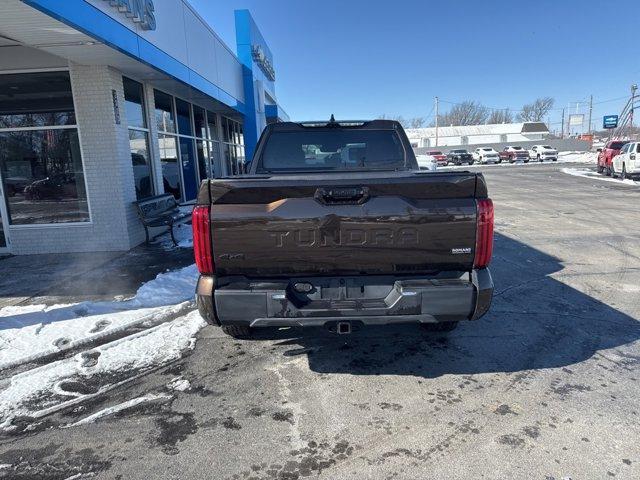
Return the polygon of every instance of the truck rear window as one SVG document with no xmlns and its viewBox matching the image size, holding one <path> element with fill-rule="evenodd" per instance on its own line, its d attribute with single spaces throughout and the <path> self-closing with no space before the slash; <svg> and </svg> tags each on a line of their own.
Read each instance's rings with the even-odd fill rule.
<svg viewBox="0 0 640 480">
<path fill-rule="evenodd" d="M 335 129 L 337 128 L 315 129 L 307 131 L 283 132 L 272 132 L 266 142 L 258 169 L 260 173 L 295 171 L 312 171 L 374 169 L 392 169 L 405 167 L 405 153 L 400 139 L 394 130 Z"/>
</svg>

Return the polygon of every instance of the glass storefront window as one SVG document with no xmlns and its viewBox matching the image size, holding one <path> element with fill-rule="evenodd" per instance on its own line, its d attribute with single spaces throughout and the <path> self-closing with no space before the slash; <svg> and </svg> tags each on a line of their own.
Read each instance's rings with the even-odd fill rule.
<svg viewBox="0 0 640 480">
<path fill-rule="evenodd" d="M 135 186 L 136 196 L 138 200 L 149 197 L 154 195 L 155 190 L 153 181 L 151 163 L 149 156 L 149 131 L 145 128 L 147 124 L 143 85 L 130 79 L 123 77 L 126 113 L 129 130 L 130 147 Z"/>
<path fill-rule="evenodd" d="M 184 186 L 185 201 L 189 201 L 195 199 L 197 195 L 198 188 L 196 166 L 196 154 L 193 140 L 189 138 L 179 137 L 180 153 L 181 164 Z"/>
<path fill-rule="evenodd" d="M 206 119 L 205 110 L 199 107 L 195 106 L 193 107 L 194 115 L 195 136 L 199 138 L 206 139 L 207 137 L 207 126 Z"/>
<path fill-rule="evenodd" d="M 162 167 L 163 183 L 165 193 L 171 193 L 179 202 L 182 198 L 180 172 L 178 162 L 178 153 L 176 137 L 167 135 L 159 135 L 159 145 L 160 159 Z"/>
<path fill-rule="evenodd" d="M 192 126 L 191 121 L 191 105 L 188 103 L 179 99 L 176 99 L 177 122 L 178 124 L 178 133 L 182 135 L 192 136 L 193 134 Z"/>
<path fill-rule="evenodd" d="M 208 138 L 214 140 L 219 140 L 219 137 L 217 125 L 217 115 L 214 113 L 209 111 L 207 112 L 208 128 L 209 134 Z"/>
<path fill-rule="evenodd" d="M 149 157 L 148 138 L 148 134 L 143 131 L 129 129 L 129 133 L 131 156 L 134 175 L 136 195 L 137 199 L 141 199 L 153 196 L 154 193 L 153 182 L 151 175 L 151 166 Z"/>
<path fill-rule="evenodd" d="M 209 148 L 209 170 L 210 178 L 215 178 L 217 173 L 221 171 L 220 157 L 219 142 L 208 142 Z"/>
<path fill-rule="evenodd" d="M 200 181 L 204 180 L 209 178 L 208 161 L 209 156 L 208 151 L 208 142 L 197 140 L 196 145 L 198 164 L 198 169 L 200 177 Z"/>
<path fill-rule="evenodd" d="M 146 128 L 145 102 L 144 101 L 143 85 L 125 77 L 123 79 L 125 102 L 125 108 L 127 120 L 128 127 Z"/>
<path fill-rule="evenodd" d="M 3 180 L 3 188 L 6 198 L 10 223 L 14 225 L 49 224 L 90 221 L 81 156 L 77 130 L 73 129 L 0 132 L 0 168 Z"/>
<path fill-rule="evenodd" d="M 247 167 L 245 160 L 244 147 L 244 137 L 242 124 L 234 120 L 222 116 L 223 150 L 224 162 L 227 175 L 236 175 L 246 173 Z"/>
<path fill-rule="evenodd" d="M 162 132 L 175 133 L 176 131 L 175 118 L 173 108 L 173 97 L 162 92 L 155 90 L 154 92 L 155 106 L 155 112 L 156 122 L 158 130 Z"/>
<path fill-rule="evenodd" d="M 11 128 L 75 125 L 76 121 L 69 72 L 44 72 L 42 73 L 12 74 L 0 74 L 0 129 Z"/>
</svg>

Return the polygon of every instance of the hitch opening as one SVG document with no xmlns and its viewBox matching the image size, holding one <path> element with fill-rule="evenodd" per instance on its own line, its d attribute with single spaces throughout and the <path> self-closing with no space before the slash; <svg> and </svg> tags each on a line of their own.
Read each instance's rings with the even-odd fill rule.
<svg viewBox="0 0 640 480">
<path fill-rule="evenodd" d="M 342 335 L 351 334 L 352 330 L 350 322 L 338 322 L 337 325 L 337 333 Z"/>
</svg>

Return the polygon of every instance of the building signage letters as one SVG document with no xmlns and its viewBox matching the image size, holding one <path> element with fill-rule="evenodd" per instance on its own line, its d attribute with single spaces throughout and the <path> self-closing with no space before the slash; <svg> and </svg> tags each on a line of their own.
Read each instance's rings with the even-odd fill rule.
<svg viewBox="0 0 640 480">
<path fill-rule="evenodd" d="M 123 13 L 135 23 L 140 25 L 143 30 L 156 30 L 155 6 L 154 5 L 153 0 L 103 0 L 108 2 L 115 9 Z"/>
<path fill-rule="evenodd" d="M 270 59 L 266 55 L 261 45 L 252 45 L 252 54 L 254 60 L 269 80 L 275 81 L 275 71 Z"/>
</svg>

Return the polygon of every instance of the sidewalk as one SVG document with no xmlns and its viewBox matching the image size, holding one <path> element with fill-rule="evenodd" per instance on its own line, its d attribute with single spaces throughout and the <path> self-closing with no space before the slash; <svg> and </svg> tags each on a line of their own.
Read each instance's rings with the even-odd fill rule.
<svg viewBox="0 0 640 480">
<path fill-rule="evenodd" d="M 135 295 L 141 284 L 155 278 L 158 273 L 187 266 L 193 263 L 192 248 L 172 248 L 164 235 L 150 245 L 142 245 L 128 252 L 116 252 L 36 255 L 5 257 L 0 258 L 0 308 L 13 305 L 54 304 L 66 304 L 89 300 L 108 300 Z"/>
</svg>

